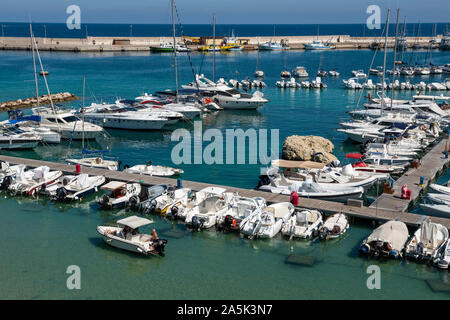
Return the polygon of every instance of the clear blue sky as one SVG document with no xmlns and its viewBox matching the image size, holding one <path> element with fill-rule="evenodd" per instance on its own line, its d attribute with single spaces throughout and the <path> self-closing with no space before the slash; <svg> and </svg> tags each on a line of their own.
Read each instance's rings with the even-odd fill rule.
<svg viewBox="0 0 450 320">
<path fill-rule="evenodd" d="M 176 0 L 183 23 L 191 23 L 208 24 L 211 20 L 212 13 L 216 12 L 218 24 L 229 24 L 258 23 L 267 24 L 282 23 L 293 24 L 356 23 L 364 23 L 367 17 L 366 8 L 372 4 L 378 4 L 382 10 L 382 17 L 384 21 L 386 9 L 390 7 L 394 12 L 400 6 L 402 16 L 406 16 L 409 22 L 450 22 L 450 0 L 315 0 Z M 72 4 L 80 5 L 82 15 L 82 23 L 170 23 L 170 17 L 169 0 L 0 0 L 0 21 L 9 22 L 41 22 L 65 22 L 67 17 L 66 8 Z"/>
</svg>

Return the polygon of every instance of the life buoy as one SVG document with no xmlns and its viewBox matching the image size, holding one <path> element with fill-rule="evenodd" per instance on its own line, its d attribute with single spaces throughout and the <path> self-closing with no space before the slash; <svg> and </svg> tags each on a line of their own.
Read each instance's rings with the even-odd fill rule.
<svg viewBox="0 0 450 320">
<path fill-rule="evenodd" d="M 233 219 L 232 222 L 233 227 L 236 228 L 236 219 Z"/>
<path fill-rule="evenodd" d="M 211 99 L 209 98 L 205 98 L 204 101 L 205 104 L 210 104 L 211 103 Z"/>
</svg>

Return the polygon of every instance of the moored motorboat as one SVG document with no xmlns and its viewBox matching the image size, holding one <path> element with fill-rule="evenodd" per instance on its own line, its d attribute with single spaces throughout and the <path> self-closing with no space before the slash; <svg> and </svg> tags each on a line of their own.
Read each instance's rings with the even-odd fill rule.
<svg viewBox="0 0 450 320">
<path fill-rule="evenodd" d="M 256 232 L 256 236 L 260 238 L 272 238 L 279 233 L 284 223 L 290 218 L 293 213 L 295 208 L 292 203 L 288 202 L 283 202 L 274 204 L 262 209 L 262 212 L 260 216 L 260 226 Z"/>
<path fill-rule="evenodd" d="M 319 231 L 319 240 L 333 239 L 337 238 L 341 236 L 348 230 L 349 226 L 348 218 L 343 213 L 337 213 L 327 218 L 322 226 Z"/>
<path fill-rule="evenodd" d="M 138 229 L 153 223 L 151 220 L 135 216 L 131 216 L 117 221 L 117 227 L 107 226 L 98 226 L 97 230 L 107 244 L 121 249 L 146 255 L 153 255 L 157 254 L 161 256 L 164 256 L 165 245 L 167 244 L 167 240 L 159 238 L 155 230 L 153 229 L 150 235 L 140 233 Z"/>
<path fill-rule="evenodd" d="M 405 248 L 405 256 L 408 258 L 412 258 L 418 260 L 433 261 L 438 255 L 439 251 L 444 245 L 448 239 L 449 236 L 448 229 L 443 225 L 431 222 L 428 218 L 427 220 L 423 222 L 418 230 L 417 230 L 408 242 Z"/>
<path fill-rule="evenodd" d="M 141 190 L 141 185 L 138 183 L 128 183 L 117 181 L 111 181 L 101 187 L 101 189 L 110 192 L 102 196 L 98 202 L 99 206 L 104 209 L 113 209 L 122 208 L 127 206 L 130 198 L 139 194 Z"/>
<path fill-rule="evenodd" d="M 322 214 L 318 210 L 302 209 L 296 209 L 294 213 L 283 225 L 281 231 L 282 234 L 290 238 L 295 238 L 310 239 L 319 235 L 319 230 L 323 223 Z"/>
<path fill-rule="evenodd" d="M 130 167 L 124 169 L 125 172 L 153 176 L 159 176 L 166 177 L 179 175 L 183 173 L 184 173 L 184 171 L 180 169 L 168 167 L 166 166 L 157 165 L 153 165 L 151 161 L 150 161 L 146 163 L 148 164 L 142 165 L 137 165 Z"/>
<path fill-rule="evenodd" d="M 50 168 L 46 166 L 42 166 L 34 169 L 27 170 L 23 167 L 16 173 L 14 181 L 9 185 L 8 189 L 11 193 L 15 194 L 34 195 L 44 188 L 48 185 L 52 183 L 62 175 L 62 171 L 50 171 Z"/>
<path fill-rule="evenodd" d="M 87 174 L 81 174 L 76 176 L 70 175 L 61 177 L 53 183 L 49 185 L 43 190 L 41 190 L 41 194 L 49 196 L 56 201 L 74 201 L 78 200 L 81 201 L 85 197 L 95 192 L 97 192 L 99 187 L 104 184 L 106 180 L 104 176 L 90 176 Z"/>
<path fill-rule="evenodd" d="M 433 261 L 436 266 L 440 269 L 445 269 L 443 270 L 449 269 L 450 259 L 450 240 L 447 240 L 445 244 L 442 247 L 434 261 Z"/>
<path fill-rule="evenodd" d="M 402 257 L 404 248 L 409 236 L 408 229 L 404 222 L 391 220 L 385 223 L 376 228 L 362 243 L 359 249 L 360 254 L 378 257 L 383 256 L 397 259 Z"/>
<path fill-rule="evenodd" d="M 243 220 L 253 214 L 260 212 L 262 208 L 266 207 L 266 203 L 265 199 L 260 197 L 254 198 L 243 197 L 236 195 L 229 199 L 228 204 L 228 209 L 225 211 L 217 218 L 216 225 L 217 230 L 226 231 L 228 232 L 233 231 L 239 231 Z"/>
</svg>

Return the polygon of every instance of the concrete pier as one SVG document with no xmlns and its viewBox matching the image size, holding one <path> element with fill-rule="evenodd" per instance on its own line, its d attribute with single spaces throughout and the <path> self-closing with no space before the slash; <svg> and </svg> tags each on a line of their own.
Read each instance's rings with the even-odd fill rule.
<svg viewBox="0 0 450 320">
<path fill-rule="evenodd" d="M 150 51 L 150 46 L 157 46 L 163 43 L 170 43 L 174 40 L 170 37 L 93 37 L 89 36 L 86 38 L 36 38 L 39 49 L 43 51 L 58 51 L 91 52 Z M 327 42 L 329 41 L 335 44 L 336 49 L 360 49 L 368 48 L 375 43 L 382 45 L 384 44 L 384 38 L 376 37 L 351 37 L 348 35 L 323 35 L 321 36 L 284 36 L 268 37 L 264 36 L 252 37 L 239 37 L 238 40 L 244 44 L 244 50 L 253 50 L 257 49 L 259 43 L 263 43 L 267 41 L 274 40 L 278 42 L 283 41 L 288 43 L 291 49 L 303 49 L 305 44 L 317 39 Z M 0 50 L 31 50 L 30 39 L 25 37 L 0 37 Z M 439 37 L 411 37 L 407 38 L 407 43 L 410 48 L 414 44 L 418 44 L 422 47 L 428 47 L 430 40 L 435 40 L 441 38 Z M 201 37 L 202 44 L 193 44 L 190 37 L 186 37 L 189 47 L 193 50 L 197 50 L 200 45 L 209 43 L 208 37 Z M 389 36 L 387 44 L 388 47 L 393 47 L 395 38 Z M 222 40 L 218 36 L 216 44 L 220 44 Z M 176 42 L 183 42 L 182 38 L 178 37 Z"/>
</svg>

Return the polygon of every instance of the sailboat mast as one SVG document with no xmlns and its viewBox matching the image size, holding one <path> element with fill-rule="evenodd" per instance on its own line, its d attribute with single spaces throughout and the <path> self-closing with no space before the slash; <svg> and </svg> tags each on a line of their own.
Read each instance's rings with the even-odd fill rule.
<svg viewBox="0 0 450 320">
<path fill-rule="evenodd" d="M 85 122 L 84 110 L 85 104 L 85 84 L 86 78 L 87 77 L 83 76 L 83 89 L 82 106 L 82 111 L 83 109 L 82 115 L 83 113 L 82 122 L 82 149 L 83 151 L 85 147 L 84 142 L 85 138 L 84 136 L 85 130 L 84 126 Z"/>
<path fill-rule="evenodd" d="M 215 82 L 215 52 L 216 48 L 215 43 L 215 21 L 216 17 L 214 12 L 213 17 L 213 74 L 212 79 L 213 77 L 213 82 Z"/>
<path fill-rule="evenodd" d="M 381 114 L 383 114 L 383 110 L 385 102 L 384 99 L 384 90 L 385 80 L 386 64 L 387 44 L 388 37 L 389 25 L 390 8 L 388 8 L 388 11 L 386 21 L 386 30 L 385 34 L 384 51 L 383 73 L 382 78 L 382 83 L 381 102 Z"/>
<path fill-rule="evenodd" d="M 393 61 L 394 59 L 393 66 L 392 80 L 391 97 L 391 103 L 390 107 L 392 111 L 393 106 L 394 90 L 393 85 L 394 85 L 396 69 L 396 60 L 397 46 L 398 28 L 399 22 L 399 18 L 400 8 L 397 9 L 396 26 L 396 30 L 394 44 L 394 56 Z"/>
<path fill-rule="evenodd" d="M 38 108 L 40 105 L 39 95 L 38 86 L 37 70 L 35 58 L 35 49 L 34 44 L 32 38 L 32 26 L 30 22 L 30 39 L 32 52 L 33 64 L 35 83 L 36 96 Z"/>
<path fill-rule="evenodd" d="M 176 96 L 176 101 L 178 104 L 179 100 L 178 93 L 179 95 L 178 88 L 178 77 L 177 62 L 177 58 L 176 39 L 175 18 L 175 7 L 174 0 L 171 0 L 172 21 L 173 33 L 173 42 L 174 62 L 175 76 Z"/>
</svg>

